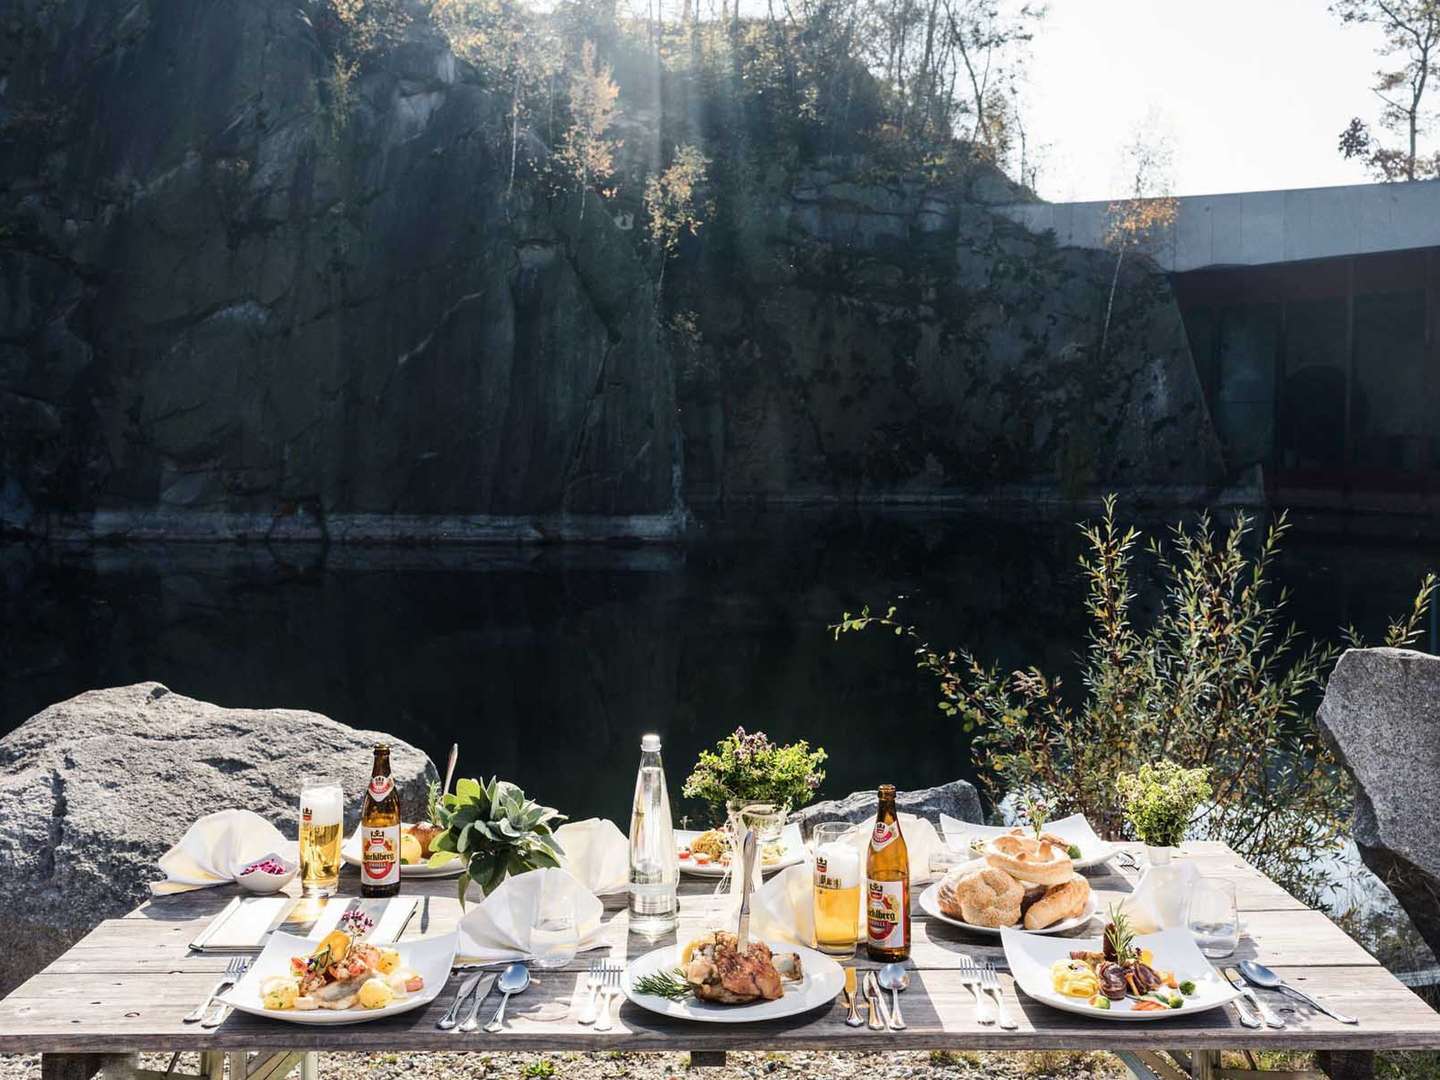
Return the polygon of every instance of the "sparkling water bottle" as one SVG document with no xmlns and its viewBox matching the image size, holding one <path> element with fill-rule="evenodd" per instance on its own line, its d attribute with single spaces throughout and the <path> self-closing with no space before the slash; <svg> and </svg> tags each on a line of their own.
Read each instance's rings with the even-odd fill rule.
<svg viewBox="0 0 1440 1080">
<path fill-rule="evenodd" d="M 630 848 L 630 869 L 629 910 L 631 931 L 653 940 L 673 931 L 677 921 L 678 858 L 658 735 L 646 734 L 642 741 L 642 753 L 635 791 L 629 838 Z"/>
</svg>

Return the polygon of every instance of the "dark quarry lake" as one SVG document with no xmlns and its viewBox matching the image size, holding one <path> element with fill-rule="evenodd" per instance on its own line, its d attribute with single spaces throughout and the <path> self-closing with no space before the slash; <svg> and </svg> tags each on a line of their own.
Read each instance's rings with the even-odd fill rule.
<svg viewBox="0 0 1440 1080">
<path fill-rule="evenodd" d="M 661 732 L 672 785 L 678 785 L 698 749 L 739 725 L 823 745 L 830 753 L 825 796 L 892 781 L 907 789 L 971 775 L 967 735 L 935 709 L 936 696 L 899 639 L 878 632 L 834 641 L 827 628 L 844 611 L 908 596 L 904 609 L 936 644 L 968 644 L 980 657 L 1067 674 L 1084 642 L 1083 587 L 1075 564 L 1082 540 L 1068 520 L 990 519 L 931 513 L 789 512 L 703 521 L 694 541 L 674 547 L 405 548 L 198 546 L 0 548 L 5 620 L 0 687 L 0 732 L 8 731 L 48 704 L 87 689 L 153 679 L 187 695 L 225 705 L 313 709 L 353 726 L 388 731 L 418 745 L 442 764 L 452 740 L 460 742 L 462 774 L 499 773 L 573 816 L 626 816 L 641 733 Z M 1292 533 L 1276 575 L 1293 593 L 1292 615 L 1311 634 L 1333 635 L 1351 622 L 1376 640 L 1390 615 L 1404 611 L 1435 550 L 1425 545 Z M 1156 599 L 1141 583 L 1141 606 Z"/>
<path fill-rule="evenodd" d="M 0 641 L 0 734 L 47 705 L 87 689 L 154 679 L 180 692 L 226 706 L 311 708 L 356 727 L 386 730 L 423 748 L 441 764 L 453 740 L 461 745 L 461 774 L 502 774 L 571 816 L 627 817 L 642 732 L 661 732 L 674 795 L 699 750 L 738 725 L 822 745 L 831 753 L 822 796 L 838 796 L 888 780 L 908 789 L 973 775 L 966 733 L 936 710 L 936 695 L 899 638 L 877 632 L 834 640 L 827 628 L 844 611 L 905 596 L 904 609 L 936 644 L 968 644 L 982 657 L 1068 675 L 1084 642 L 1083 585 L 1076 564 L 1083 540 L 1069 520 L 979 518 L 964 514 L 792 512 L 702 520 L 693 541 L 674 547 L 383 548 L 167 545 L 75 548 L 11 545 L 2 548 L 4 637 Z M 1350 623 L 1378 641 L 1388 618 L 1407 609 L 1423 570 L 1439 561 L 1434 547 L 1377 527 L 1384 539 L 1296 529 L 1288 540 L 1275 577 L 1293 593 L 1291 613 L 1303 630 L 1335 638 Z M 1336 888 L 1334 909 L 1364 908 L 1374 933 L 1391 937 L 1388 961 L 1399 970 L 1431 964 L 1391 899 L 1363 874 Z M 1136 583 L 1141 611 L 1157 602 L 1156 590 L 1141 577 Z M 1341 878 L 1359 866 L 1352 853 L 1338 863 Z M 1140 523 L 1154 535 L 1167 518 Z M 1437 649 L 1433 620 L 1425 647 Z"/>
</svg>

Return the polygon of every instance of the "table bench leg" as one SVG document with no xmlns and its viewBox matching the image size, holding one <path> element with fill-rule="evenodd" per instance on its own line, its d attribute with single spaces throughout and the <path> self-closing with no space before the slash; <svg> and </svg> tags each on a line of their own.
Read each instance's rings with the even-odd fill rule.
<svg viewBox="0 0 1440 1080">
<path fill-rule="evenodd" d="M 45 1053 L 41 1055 L 41 1080 L 90 1080 L 103 1066 L 105 1059 L 102 1054 Z"/>
<path fill-rule="evenodd" d="M 705 1068 L 724 1067 L 727 1062 L 727 1051 L 690 1051 L 690 1068 Z"/>
<path fill-rule="evenodd" d="M 1316 1066 L 1334 1080 L 1373 1080 L 1375 1068 L 1375 1054 L 1371 1051 L 1318 1051 L 1316 1055 Z"/>
</svg>

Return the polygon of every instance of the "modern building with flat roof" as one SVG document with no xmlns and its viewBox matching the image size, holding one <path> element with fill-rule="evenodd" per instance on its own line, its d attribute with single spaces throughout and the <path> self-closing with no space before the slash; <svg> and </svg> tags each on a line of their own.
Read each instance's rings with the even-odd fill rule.
<svg viewBox="0 0 1440 1080">
<path fill-rule="evenodd" d="M 1178 197 L 1175 220 L 1145 251 L 1168 274 L 1183 316 L 1194 361 L 1232 477 L 1262 476 L 1266 495 L 1277 504 L 1373 510 L 1440 511 L 1440 348 L 1436 331 L 1440 310 L 1440 181 Z M 1061 246 L 1102 248 L 1111 202 L 1014 204 L 1000 210 L 1034 231 L 1052 230 Z"/>
</svg>

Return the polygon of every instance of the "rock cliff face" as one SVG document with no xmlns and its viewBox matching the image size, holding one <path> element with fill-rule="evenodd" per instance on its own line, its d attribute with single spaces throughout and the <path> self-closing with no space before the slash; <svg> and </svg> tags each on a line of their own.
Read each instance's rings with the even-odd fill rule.
<svg viewBox="0 0 1440 1080">
<path fill-rule="evenodd" d="M 1042 500 L 1110 489 L 1150 490 L 1164 501 L 1200 497 L 1224 475 L 1221 456 L 1175 300 L 1164 277 L 1138 261 L 1123 267 L 1104 355 L 1098 355 L 1115 256 L 1055 247 L 1052 237 L 1028 233 L 986 207 L 1017 194 L 992 168 L 977 165 L 966 183 L 928 184 L 910 178 L 863 179 L 862 163 L 838 160 L 787 178 L 782 189 L 763 188 L 713 225 L 685 278 L 701 334 L 690 350 L 680 349 L 688 477 L 692 497 L 851 495 L 925 499 L 1005 494 Z"/>
<path fill-rule="evenodd" d="M 368 780 L 372 744 L 379 739 L 392 745 L 392 769 L 408 821 L 423 809 L 428 783 L 439 779 L 427 755 L 392 737 L 353 729 L 315 713 L 296 710 L 226 709 L 180 695 L 152 682 L 88 692 L 45 709 L 0 741 L 0 800 L 11 810 L 0 829 L 0 864 L 7 868 L 0 886 L 0 995 L 8 992 L 104 919 L 126 914 L 148 895 L 148 882 L 161 878 L 155 862 L 196 819 L 219 808 L 242 807 L 263 815 L 289 836 L 295 835 L 298 794 L 306 779 L 335 776 L 347 792 L 346 826 L 358 825 L 359 796 Z"/>
<path fill-rule="evenodd" d="M 366 531 L 371 519 L 448 516 L 659 515 L 672 507 L 673 399 L 668 362 L 654 344 L 648 280 L 626 239 L 598 209 L 582 215 L 574 198 L 522 184 L 507 198 L 510 150 L 502 103 L 466 76 L 437 35 L 418 24 L 402 45 L 366 66 L 345 108 L 324 92 L 325 56 L 291 0 L 148 0 L 117 4 L 19 2 L 7 18 L 0 181 L 0 512 L 9 523 L 50 529 L 291 533 Z"/>
<path fill-rule="evenodd" d="M 702 97 L 749 92 L 724 84 L 690 88 L 679 120 L 644 95 L 653 78 L 621 79 L 627 160 L 649 162 L 687 124 L 715 162 L 705 196 L 715 210 L 670 269 L 657 320 L 653 264 L 632 224 L 641 176 L 623 176 L 612 214 L 529 166 L 548 154 L 534 133 L 522 133 L 519 178 L 511 191 L 508 104 L 418 16 L 399 46 L 369 58 L 343 94 L 330 83 L 326 47 L 292 0 L 15 1 L 0 22 L 0 526 L 53 535 L 384 538 L 670 534 L 681 498 L 933 497 L 1001 490 L 1069 496 L 1114 487 L 1189 495 L 1222 478 L 1220 456 L 1168 285 L 1137 262 L 1126 271 L 1105 357 L 1096 354 L 1112 266 L 1107 256 L 1061 249 L 986 210 L 1016 193 L 992 168 L 977 165 L 962 185 L 883 175 L 859 153 L 805 162 L 720 118 L 745 115 Z"/>
</svg>

